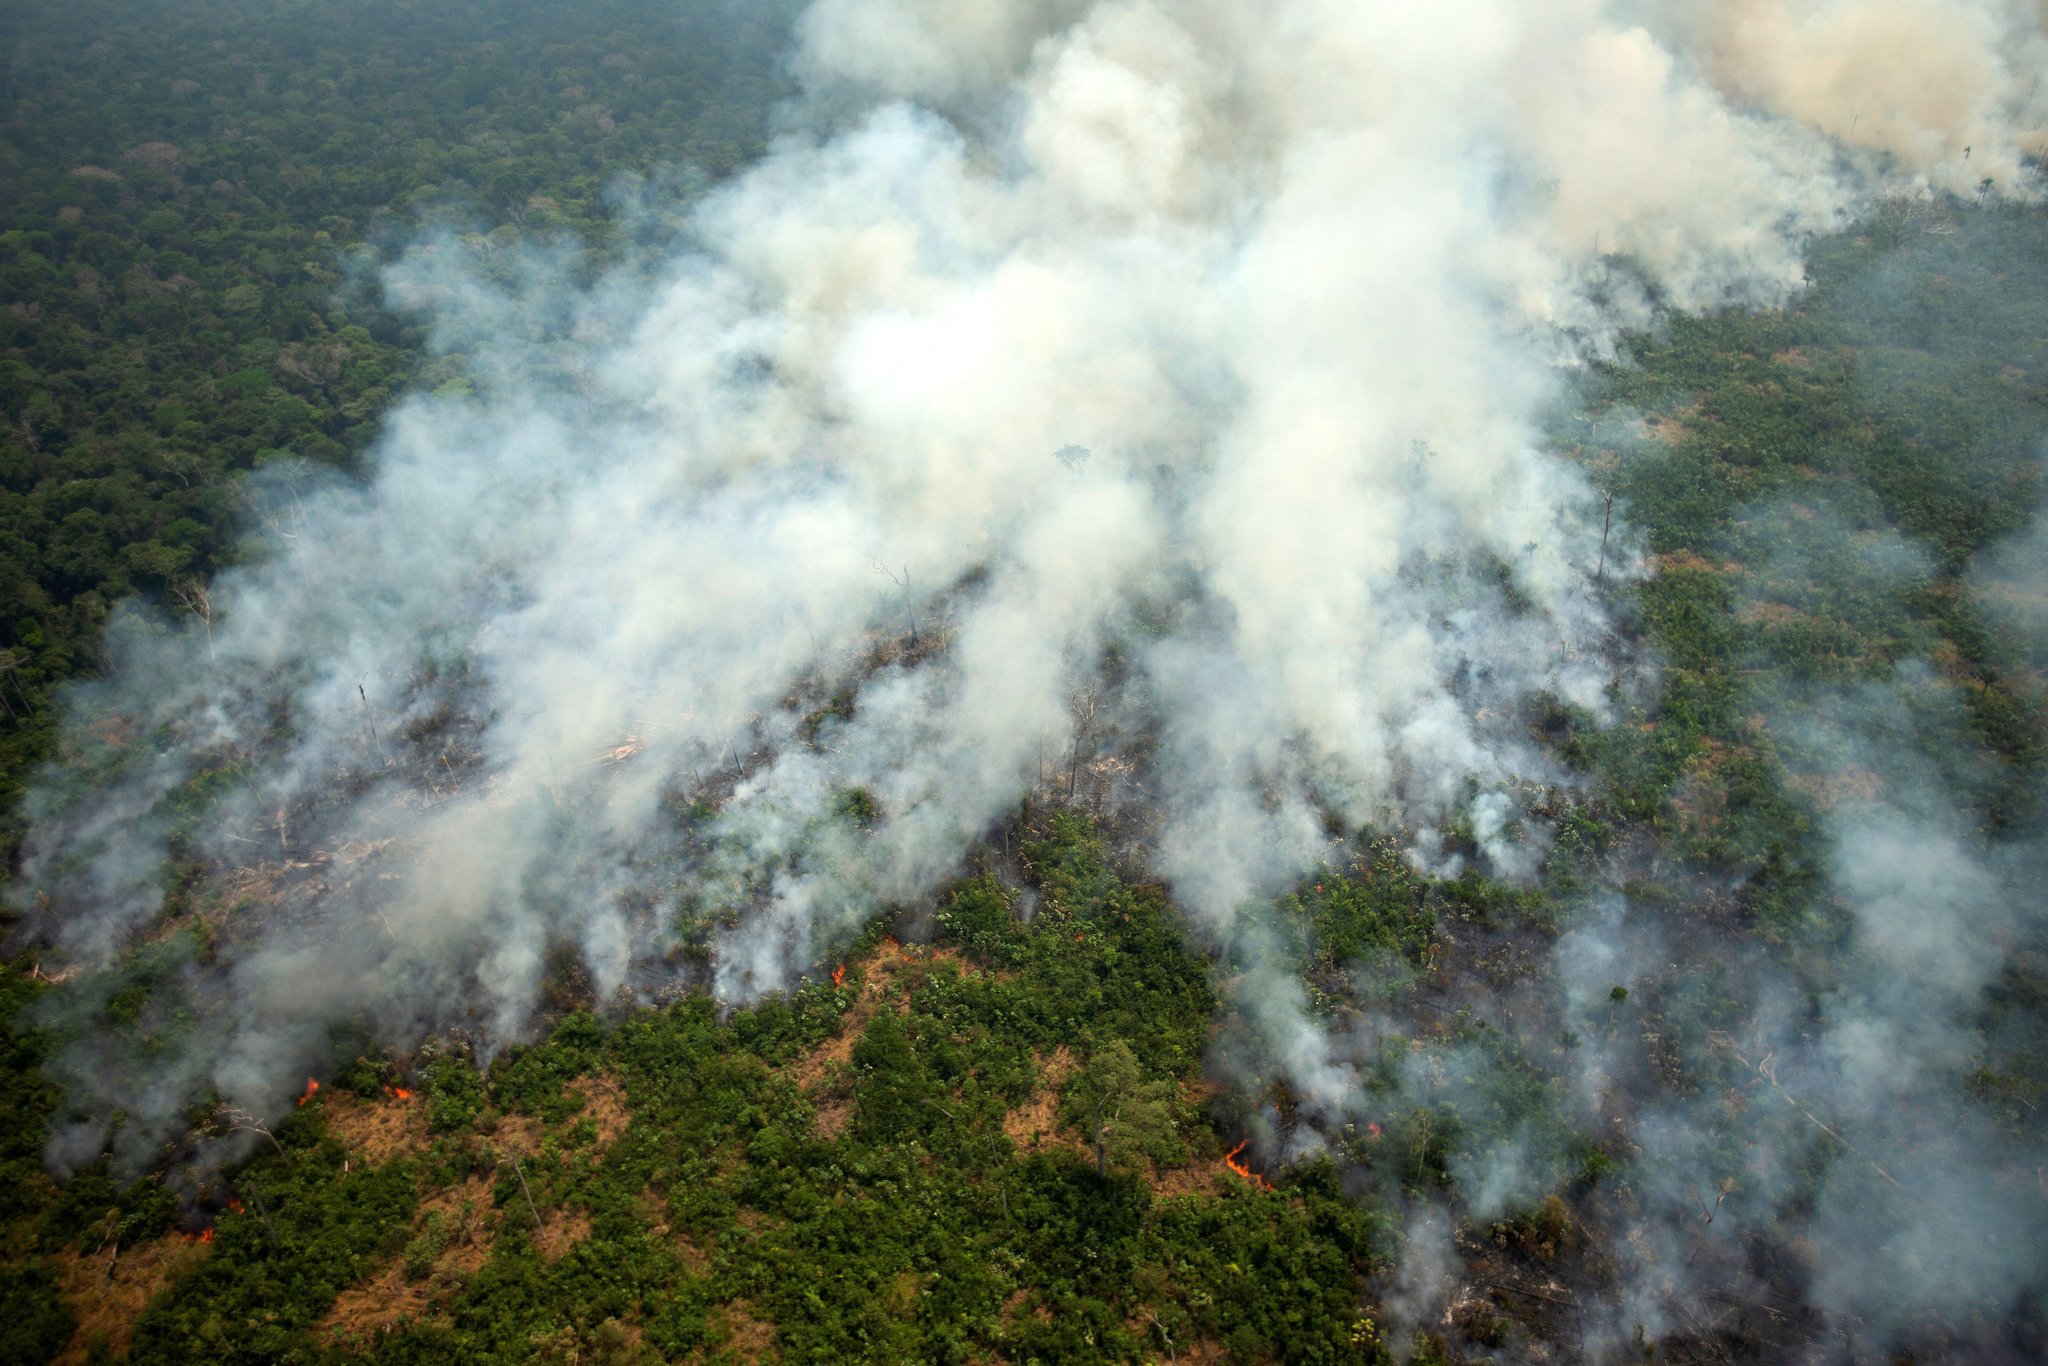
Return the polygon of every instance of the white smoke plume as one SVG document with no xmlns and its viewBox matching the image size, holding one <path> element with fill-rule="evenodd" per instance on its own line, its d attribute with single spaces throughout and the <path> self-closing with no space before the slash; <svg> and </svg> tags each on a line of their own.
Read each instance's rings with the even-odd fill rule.
<svg viewBox="0 0 2048 1366">
<path fill-rule="evenodd" d="M 424 245 L 387 282 L 472 369 L 474 392 L 415 397 L 396 410 L 366 481 L 258 480 L 265 556 L 217 582 L 207 623 L 129 614 L 113 632 L 111 676 L 74 697 L 69 756 L 38 796 L 24 870 L 33 930 L 85 967 L 104 965 L 163 919 L 171 842 L 214 869 L 208 961 L 158 964 L 196 1014 L 146 1075 L 89 1036 L 69 1062 L 80 1122 L 60 1135 L 60 1164 L 99 1152 L 115 1111 L 123 1160 L 146 1164 L 197 1092 L 273 1113 L 350 1021 L 401 1045 L 446 1027 L 501 1041 L 530 1028 L 550 952 L 575 945 L 600 998 L 702 987 L 743 1002 L 812 972 L 879 909 L 927 895 L 1025 794 L 1063 795 L 1083 767 L 1118 754 L 1176 898 L 1215 944 L 1240 938 L 1240 910 L 1325 857 L 1330 830 L 1472 821 L 1497 873 L 1533 867 L 1520 793 L 1560 775 L 1527 735 L 1525 704 L 1540 693 L 1604 714 L 1616 647 L 1601 597 L 1602 504 L 1582 472 L 1541 440 L 1581 361 L 1664 310 L 1780 304 L 1802 288 L 1801 247 L 1897 186 L 2032 197 L 2022 157 L 2040 133 L 2041 12 L 2020 0 L 1759 0 L 1686 6 L 1601 0 L 1227 4 L 1217 0 L 819 0 L 799 26 L 804 100 L 769 156 L 687 207 L 668 250 L 577 290 L 559 258 L 482 262 L 453 241 Z M 1309 1107 L 1344 1113 L 1354 1064 L 1308 1020 L 1298 987 L 1249 973 L 1243 1007 Z M 1884 943 L 1917 954 L 1904 874 L 1866 890 Z M 1640 572 L 1617 527 L 1604 575 Z M 863 833 L 843 814 L 858 791 L 876 813 Z"/>
</svg>

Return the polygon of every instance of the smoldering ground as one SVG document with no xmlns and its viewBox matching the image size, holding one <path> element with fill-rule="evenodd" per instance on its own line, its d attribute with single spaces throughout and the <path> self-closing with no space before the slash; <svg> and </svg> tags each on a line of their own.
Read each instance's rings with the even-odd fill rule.
<svg viewBox="0 0 2048 1366">
<path fill-rule="evenodd" d="M 278 469 L 251 487 L 262 553 L 182 617 L 132 610 L 110 632 L 111 671 L 73 696 L 66 756 L 35 796 L 21 882 L 28 931 L 81 971 L 50 1008 L 73 1023 L 59 1167 L 112 1148 L 127 1171 L 158 1160 L 197 1097 L 271 1113 L 352 1027 L 397 1047 L 456 1028 L 489 1045 L 529 1031 L 551 951 L 573 945 L 599 999 L 647 1000 L 690 988 L 745 1002 L 812 973 L 877 912 L 928 895 L 1026 794 L 1068 791 L 1082 762 L 1122 762 L 1155 866 L 1202 935 L 1237 962 L 1238 1065 L 1286 1087 L 1292 1151 L 1336 1144 L 1389 1096 L 1480 1095 L 1509 1121 L 1449 1159 L 1469 1215 L 1487 1219 L 1539 1197 L 1567 1156 L 1526 1099 L 1497 1094 L 1513 1035 L 1385 1059 L 1403 1024 L 1361 1017 L 1335 1029 L 1291 971 L 1266 905 L 1306 870 L 1342 856 L 1330 832 L 1403 828 L 1413 864 L 1452 873 L 1439 827 L 1462 825 L 1485 869 L 1511 879 L 1536 870 L 1567 769 L 1530 731 L 1537 702 L 1602 722 L 1630 704 L 1608 591 L 1646 568 L 1584 467 L 1545 438 L 1586 360 L 1673 311 L 1780 305 L 1801 290 L 1803 245 L 1900 193 L 2032 198 L 2042 40 L 2035 7 L 1983 0 L 1695 5 L 1486 2 L 1435 12 L 1387 4 L 818 2 L 798 27 L 803 95 L 771 154 L 678 212 L 669 243 L 578 289 L 561 256 L 426 241 L 385 282 L 469 368 L 470 390 L 407 399 L 360 482 Z M 1919 907 L 1966 918 L 2021 884 L 1956 829 L 1939 836 L 1953 877 L 1884 869 L 1858 852 L 1941 810 L 1943 790 L 1840 819 L 1840 887 L 1873 951 L 1825 999 L 1758 959 L 1738 1012 L 1753 1032 L 1697 1041 L 1694 1065 L 1846 1102 L 1882 1150 L 1892 1095 L 1860 1063 L 1896 1042 L 1940 1056 L 1990 978 L 1978 959 L 1906 993 L 1886 974 L 1940 945 Z M 1697 1104 L 1629 1122 L 1645 1161 L 1614 1218 L 1629 1231 L 1589 1345 L 1672 1331 L 1700 1283 L 1692 1192 L 1723 1157 Z M 1695 981 L 1657 907 L 1591 902 L 1529 993 L 1524 1020 L 1597 1014 L 1612 985 Z M 1893 1219 L 1866 1277 L 1814 1274 L 1813 1306 L 1878 1322 L 1911 1269 L 1888 1249 L 1957 1232 L 1843 1186 L 1801 1220 Z M 1635 1040 L 1537 1060 L 1599 1121 L 1638 1094 L 1602 1078 L 1661 1065 Z M 1792 1165 L 1822 1140 L 1792 1117 L 1744 1170 Z M 1727 1197 L 1757 1225 L 1791 1219 L 1768 1180 Z M 138 975 L 153 990 L 121 1031 L 90 1023 Z M 2015 1266 L 1998 1252 L 1925 1280 L 1938 1288 Z M 1415 1273 L 1396 1298 L 1420 1305 L 1439 1276 Z M 1705 1254 L 1725 1285 L 1742 1250 Z M 1982 1209 L 1981 1183 L 1940 1207 Z"/>
</svg>

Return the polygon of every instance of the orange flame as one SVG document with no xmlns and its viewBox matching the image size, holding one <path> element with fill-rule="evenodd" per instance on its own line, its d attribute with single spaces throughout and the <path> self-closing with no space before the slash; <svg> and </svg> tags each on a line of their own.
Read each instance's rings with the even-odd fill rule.
<svg viewBox="0 0 2048 1366">
<path fill-rule="evenodd" d="M 845 976 L 846 970 L 845 964 L 841 963 L 834 971 L 832 975 L 832 982 L 835 988 L 841 987 Z"/>
<path fill-rule="evenodd" d="M 243 1204 L 237 1199 L 229 1201 L 229 1209 L 233 1212 L 238 1214 L 245 1212 Z"/>
<path fill-rule="evenodd" d="M 1275 1188 L 1261 1176 L 1236 1159 L 1245 1148 L 1250 1140 L 1241 1140 L 1223 1159 L 1226 1166 L 1240 1177 L 1256 1186 L 1260 1190 L 1270 1192 Z"/>
<path fill-rule="evenodd" d="M 1375 1122 L 1369 1122 L 1367 1126 L 1370 1137 L 1376 1140 L 1382 1136 L 1382 1127 Z"/>
<path fill-rule="evenodd" d="M 403 1101 L 411 1099 L 414 1094 L 412 1090 L 401 1087 L 386 1087 L 386 1094 L 394 1100 Z"/>
<path fill-rule="evenodd" d="M 309 1077 L 305 1089 L 298 1099 L 297 1104 L 302 1107 L 319 1091 L 321 1085 L 314 1079 Z"/>
</svg>

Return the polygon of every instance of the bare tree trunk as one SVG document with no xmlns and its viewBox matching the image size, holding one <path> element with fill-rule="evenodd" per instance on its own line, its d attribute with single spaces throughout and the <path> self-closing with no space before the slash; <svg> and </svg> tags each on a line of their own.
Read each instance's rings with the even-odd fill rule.
<svg viewBox="0 0 2048 1366">
<path fill-rule="evenodd" d="M 909 628 L 910 645 L 914 650 L 919 644 L 919 634 L 915 617 L 910 575 L 906 564 L 899 573 L 878 560 L 873 565 L 875 572 L 882 574 L 900 587 L 903 593 L 906 617 Z"/>
<path fill-rule="evenodd" d="M 530 1191 L 524 1178 L 520 1162 L 515 1157 L 512 1161 L 524 1198 L 535 1224 L 537 1234 L 542 1230 L 542 1222 L 531 1196 Z"/>
<path fill-rule="evenodd" d="M 363 683 L 359 680 L 358 688 L 364 711 L 373 747 L 381 750 L 381 741 L 374 723 L 374 718 Z"/>
<path fill-rule="evenodd" d="M 1610 490 L 1605 492 L 1605 511 L 1603 521 L 1603 532 L 1599 560 L 1599 566 L 1596 572 L 1596 583 L 1604 582 L 1604 566 L 1607 555 L 1609 531 L 1611 527 L 1611 518 L 1614 493 Z"/>
<path fill-rule="evenodd" d="M 1070 770 L 1066 796 L 1069 803 L 1074 800 L 1077 784 L 1079 755 L 1098 705 L 1097 696 L 1090 691 L 1071 705 L 1078 722 L 1070 758 Z"/>
<path fill-rule="evenodd" d="M 279 1240 L 258 1187 L 252 1181 L 248 1187 L 266 1231 L 269 1241 L 274 1249 L 279 1247 Z"/>
</svg>

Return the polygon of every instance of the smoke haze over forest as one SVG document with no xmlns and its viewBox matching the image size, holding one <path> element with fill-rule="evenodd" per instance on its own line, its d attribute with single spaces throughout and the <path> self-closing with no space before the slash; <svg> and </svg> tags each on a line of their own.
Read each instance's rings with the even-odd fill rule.
<svg viewBox="0 0 2048 1366">
<path fill-rule="evenodd" d="M 1858 226 L 2037 203 L 2048 37 L 2034 0 L 1478 0 L 1465 4 L 816 0 L 783 58 L 796 85 L 766 155 L 707 187 L 658 180 L 620 193 L 630 244 L 601 257 L 569 244 L 427 232 L 372 282 L 464 376 L 399 400 L 360 475 L 279 461 L 246 481 L 254 553 L 178 612 L 137 602 L 116 612 L 105 675 L 68 692 L 63 755 L 34 788 L 15 901 L 46 970 L 75 973 L 40 1008 L 64 1039 L 51 1165 L 232 1162 L 260 1140 L 188 1137 L 195 1102 L 278 1116 L 349 1036 L 402 1052 L 454 1031 L 486 1058 L 544 1030 L 549 982 L 570 962 L 601 1009 L 704 994 L 737 1008 L 826 975 L 877 916 L 921 917 L 973 865 L 1010 877 L 1008 830 L 1029 807 L 1073 802 L 1159 880 L 1220 973 L 1211 1077 L 1245 1093 L 1253 1138 L 1271 1167 L 1328 1156 L 1362 1192 L 1386 1117 L 1445 1105 L 1475 1118 L 1444 1152 L 1453 1191 L 1396 1201 L 1403 1236 L 1383 1293 L 1399 1324 L 1448 1321 L 1459 1218 L 1481 1227 L 1542 1204 L 1596 1142 L 1628 1173 L 1581 1212 L 1610 1248 L 1573 1331 L 1596 1360 L 1693 1328 L 1713 1294 L 1782 1295 L 1782 1257 L 1828 1351 L 1878 1351 L 1935 1321 L 2041 1324 L 2039 1142 L 1981 1114 L 1969 1081 L 1987 1050 L 2039 1027 L 2010 970 L 2042 949 L 2042 809 L 2012 797 L 1931 646 L 1852 679 L 1777 673 L 1741 698 L 1747 725 L 1793 772 L 1850 774 L 1814 801 L 1814 895 L 1839 917 L 1825 947 L 1731 912 L 1743 879 L 1692 861 L 1652 821 L 1556 885 L 1591 778 L 1578 750 L 1656 711 L 1669 669 L 1630 590 L 1660 568 L 1623 467 L 1662 438 L 1603 385 L 1676 319 L 1797 304 L 1814 242 Z M 1760 494 L 1726 545 L 1763 620 L 1805 592 L 1889 607 L 1959 573 L 2039 652 L 2043 531 L 2026 526 L 1961 564 L 1843 493 L 1837 506 Z M 1316 877 L 1371 868 L 1374 847 L 1422 879 L 1554 888 L 1553 925 L 1446 929 L 1428 1008 L 1489 1029 L 1424 1038 L 1415 1002 L 1354 963 L 1342 1003 L 1312 976 L 1289 906 Z M 142 1054 L 94 1021 L 142 960 L 173 1044 Z M 1871 345 L 1890 298 L 1875 276 L 1852 283 Z M 159 935 L 167 911 L 207 921 L 206 942 Z"/>
</svg>

